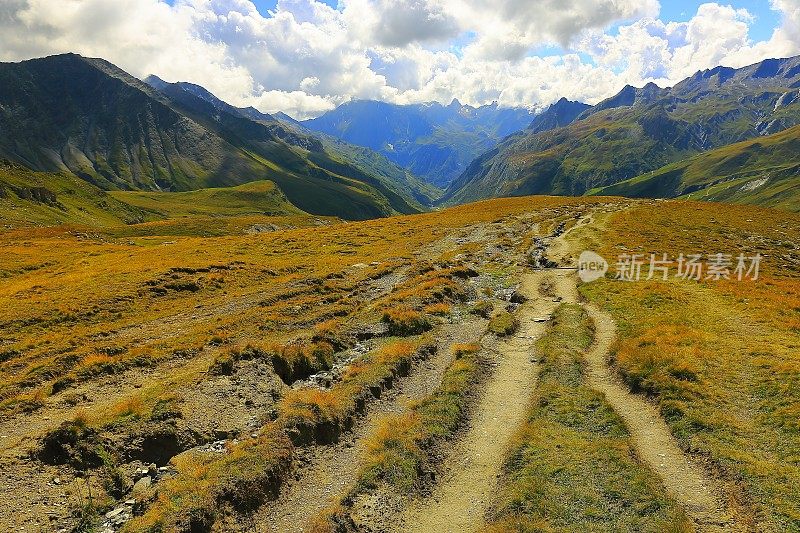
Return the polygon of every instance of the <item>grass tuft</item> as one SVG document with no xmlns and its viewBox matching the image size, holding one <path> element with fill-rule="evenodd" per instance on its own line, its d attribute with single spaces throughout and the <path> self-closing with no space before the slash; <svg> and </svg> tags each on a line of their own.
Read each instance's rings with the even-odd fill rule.
<svg viewBox="0 0 800 533">
<path fill-rule="evenodd" d="M 500 311 L 491 317 L 488 327 L 488 331 L 493 334 L 501 337 L 511 335 L 518 329 L 518 322 L 512 314 L 506 311 Z"/>
<path fill-rule="evenodd" d="M 399 306 L 385 311 L 383 317 L 383 322 L 388 325 L 390 335 L 403 337 L 421 334 L 430 329 L 431 325 L 425 316 L 417 311 L 405 306 Z"/>
</svg>

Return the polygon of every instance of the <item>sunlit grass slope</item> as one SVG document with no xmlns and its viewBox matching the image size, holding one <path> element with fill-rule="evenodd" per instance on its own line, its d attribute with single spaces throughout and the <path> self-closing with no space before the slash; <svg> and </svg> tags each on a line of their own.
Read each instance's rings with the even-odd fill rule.
<svg viewBox="0 0 800 533">
<path fill-rule="evenodd" d="M 144 220 L 144 214 L 140 209 L 118 200 L 93 185 L 70 174 L 64 174 L 32 172 L 20 166 L 0 161 L 0 222 L 7 227 L 54 225 L 66 223 L 83 224 L 89 226 L 106 226 L 127 224 Z"/>
<path fill-rule="evenodd" d="M 759 281 L 685 281 L 681 280 L 626 282 L 604 280 L 582 286 L 583 295 L 605 307 L 617 319 L 620 335 L 614 358 L 619 371 L 632 388 L 654 397 L 677 438 L 686 449 L 708 457 L 719 473 L 735 487 L 734 493 L 752 512 L 750 519 L 758 531 L 800 530 L 800 409 L 800 219 L 797 215 L 754 207 L 682 202 L 670 202 L 619 213 L 606 220 L 604 233 L 576 230 L 583 247 L 594 247 L 613 263 L 620 253 L 667 254 L 674 258 L 683 253 L 764 255 Z"/>
<path fill-rule="evenodd" d="M 69 227 L 9 230 L 0 235 L 0 324 L 3 332 L 0 347 L 0 384 L 4 406 L 24 405 L 41 390 L 48 394 L 54 381 L 67 374 L 92 375 L 86 368 L 113 362 L 111 369 L 150 364 L 172 357 L 203 353 L 207 341 L 216 335 L 244 339 L 278 335 L 355 312 L 360 305 L 351 295 L 359 282 L 413 261 L 419 249 L 467 225 L 503 219 L 514 214 L 605 201 L 601 199 L 522 198 L 483 202 L 434 213 L 352 223 L 293 228 L 283 221 L 281 231 L 244 233 L 254 218 L 188 218 L 185 226 L 172 220 L 78 232 Z M 220 226 L 208 232 L 217 237 L 201 237 L 197 221 Z M 220 229 L 231 229 L 231 235 L 220 235 Z M 306 226 L 315 219 L 301 216 Z"/>
<path fill-rule="evenodd" d="M 122 202 L 162 218 L 169 218 L 193 216 L 214 216 L 259 215 L 274 216 L 300 214 L 303 212 L 290 203 L 272 181 L 260 181 L 229 188 L 221 188 L 203 189 L 195 191 L 170 193 L 166 192 L 118 191 L 108 193 L 113 197 Z"/>
<path fill-rule="evenodd" d="M 773 135 L 727 146 L 695 156 L 686 160 L 611 186 L 593 190 L 593 194 L 635 197 L 661 197 L 672 198 L 682 196 L 692 199 L 763 205 L 800 212 L 800 127 L 795 127 Z"/>
</svg>

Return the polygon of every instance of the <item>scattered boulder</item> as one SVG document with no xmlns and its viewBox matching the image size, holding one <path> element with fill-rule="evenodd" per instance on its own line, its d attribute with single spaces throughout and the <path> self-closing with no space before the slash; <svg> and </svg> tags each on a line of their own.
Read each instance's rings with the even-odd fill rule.
<svg viewBox="0 0 800 533">
<path fill-rule="evenodd" d="M 149 476 L 144 476 L 137 481 L 133 486 L 132 495 L 135 497 L 143 495 L 152 484 L 152 478 Z"/>
<path fill-rule="evenodd" d="M 528 301 L 528 298 L 522 294 L 519 290 L 515 290 L 512 294 L 510 298 L 510 302 L 512 303 L 519 304 L 523 304 Z"/>
<path fill-rule="evenodd" d="M 128 461 L 139 460 L 147 464 L 154 463 L 153 468 L 157 464 L 166 464 L 171 458 L 179 453 L 203 443 L 204 438 L 189 430 L 179 429 L 175 420 L 149 421 L 143 423 L 137 428 L 132 431 L 125 441 L 119 444 L 118 448 L 124 460 Z"/>
</svg>

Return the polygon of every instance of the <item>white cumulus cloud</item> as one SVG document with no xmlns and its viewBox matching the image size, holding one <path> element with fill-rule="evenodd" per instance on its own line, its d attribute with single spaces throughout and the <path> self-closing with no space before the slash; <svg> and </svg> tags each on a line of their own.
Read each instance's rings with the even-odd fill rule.
<svg viewBox="0 0 800 533">
<path fill-rule="evenodd" d="M 0 60 L 15 61 L 54 53 L 73 52 L 105 58 L 140 78 L 152 73 L 168 80 L 197 82 L 235 105 L 252 105 L 265 112 L 284 111 L 298 118 L 312 117 L 352 98 L 381 99 L 398 103 L 460 100 L 477 106 L 495 101 L 506 106 L 544 107 L 563 96 L 592 103 L 615 93 L 625 84 L 671 84 L 699 70 L 722 64 L 739 67 L 769 57 L 800 54 L 800 5 L 797 0 L 771 0 L 770 6 L 781 14 L 781 22 L 768 41 L 753 42 L 748 34 L 754 15 L 722 3 L 701 4 L 688 22 L 660 21 L 658 0 L 340 0 L 337 9 L 316 0 L 279 0 L 271 12 L 260 12 L 250 0 L 176 0 L 173 6 L 161 0 L 1 0 L 0 5 Z"/>
</svg>

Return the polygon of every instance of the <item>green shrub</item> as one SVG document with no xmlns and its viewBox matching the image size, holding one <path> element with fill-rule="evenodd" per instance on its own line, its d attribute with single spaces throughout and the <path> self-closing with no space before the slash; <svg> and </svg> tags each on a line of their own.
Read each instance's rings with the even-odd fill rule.
<svg viewBox="0 0 800 533">
<path fill-rule="evenodd" d="M 510 313 L 506 311 L 501 311 L 492 317 L 488 326 L 488 330 L 492 333 L 498 336 L 507 336 L 513 334 L 516 330 L 518 326 L 518 323 L 515 317 Z"/>
<path fill-rule="evenodd" d="M 492 303 L 486 300 L 480 300 L 474 304 L 470 310 L 470 313 L 476 315 L 480 316 L 484 318 L 489 318 L 493 311 L 494 307 Z"/>
</svg>

